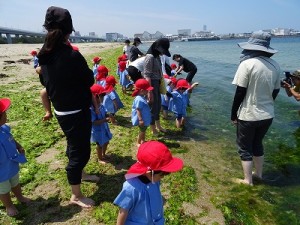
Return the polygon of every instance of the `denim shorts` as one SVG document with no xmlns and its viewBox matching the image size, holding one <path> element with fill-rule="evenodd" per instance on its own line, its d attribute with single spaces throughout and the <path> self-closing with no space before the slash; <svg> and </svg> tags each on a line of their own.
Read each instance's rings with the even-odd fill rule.
<svg viewBox="0 0 300 225">
<path fill-rule="evenodd" d="M 0 194 L 6 194 L 10 192 L 11 190 L 11 188 L 16 187 L 19 183 L 19 173 L 17 173 L 17 174 L 8 180 L 4 181 L 5 182 L 0 182 Z"/>
</svg>

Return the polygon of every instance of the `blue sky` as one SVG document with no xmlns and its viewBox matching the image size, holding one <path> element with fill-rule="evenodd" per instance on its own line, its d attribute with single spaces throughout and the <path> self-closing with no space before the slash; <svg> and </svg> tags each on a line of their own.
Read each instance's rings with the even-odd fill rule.
<svg viewBox="0 0 300 225">
<path fill-rule="evenodd" d="M 197 31 L 203 30 L 203 25 L 207 25 L 207 30 L 213 31 L 217 34 L 221 34 L 245 32 L 249 32 L 262 29 L 275 28 L 292 28 L 300 31 L 300 0 L 171 0 L 104 0 L 25 0 L 0 0 L 0 26 L 35 31 L 42 31 L 42 26 L 46 10 L 51 5 L 63 7 L 68 9 L 72 15 L 74 27 L 77 30 L 83 35 L 86 35 L 93 30 L 98 36 L 102 36 L 108 32 L 117 32 L 132 38 L 134 33 L 141 33 L 145 31 L 152 33 L 160 31 L 165 34 L 177 34 L 177 29 L 191 29 L 193 33 Z"/>
</svg>

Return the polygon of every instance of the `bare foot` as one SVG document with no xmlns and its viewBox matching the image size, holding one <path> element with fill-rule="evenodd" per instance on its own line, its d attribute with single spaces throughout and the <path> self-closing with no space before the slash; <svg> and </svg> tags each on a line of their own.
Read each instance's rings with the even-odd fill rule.
<svg viewBox="0 0 300 225">
<path fill-rule="evenodd" d="M 82 181 L 89 181 L 97 183 L 101 180 L 100 179 L 99 177 L 95 175 L 83 174 L 82 177 Z"/>
<path fill-rule="evenodd" d="M 95 203 L 92 199 L 85 197 L 81 197 L 79 198 L 72 195 L 72 196 L 70 200 L 70 204 L 75 204 L 83 208 L 90 208 L 94 206 L 95 204 Z"/>
<path fill-rule="evenodd" d="M 7 207 L 6 210 L 8 216 L 12 217 L 16 216 L 19 212 L 18 211 L 14 205 L 10 206 L 12 207 Z"/>
<path fill-rule="evenodd" d="M 51 119 L 53 116 L 53 114 L 52 113 L 48 113 L 48 112 L 44 115 L 43 120 L 43 121 L 47 121 Z"/>
<path fill-rule="evenodd" d="M 98 159 L 98 162 L 101 164 L 106 164 L 108 162 L 106 160 L 102 159 Z"/>
<path fill-rule="evenodd" d="M 235 178 L 231 180 L 233 181 L 233 182 L 238 184 L 242 184 L 246 185 L 253 186 L 253 183 L 248 183 L 250 182 L 244 179 Z"/>
<path fill-rule="evenodd" d="M 32 200 L 28 198 L 23 196 L 19 198 L 18 197 L 18 201 L 22 203 L 28 203 Z"/>
</svg>

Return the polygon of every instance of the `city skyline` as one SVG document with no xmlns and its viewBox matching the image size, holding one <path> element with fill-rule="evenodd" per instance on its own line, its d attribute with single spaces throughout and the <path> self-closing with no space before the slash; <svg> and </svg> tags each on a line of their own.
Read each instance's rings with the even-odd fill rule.
<svg viewBox="0 0 300 225">
<path fill-rule="evenodd" d="M 300 31 L 299 18 L 300 1 L 296 0 L 268 0 L 262 1 L 254 0 L 250 1 L 229 0 L 225 2 L 220 2 L 217 0 L 206 1 L 200 0 L 191 0 L 183 4 L 180 0 L 166 1 L 153 0 L 151 3 L 134 0 L 122 1 L 100 1 L 90 0 L 83 2 L 75 2 L 71 0 L 58 0 L 48 1 L 30 0 L 26 1 L 10 0 L 10 1 L 0 1 L 0 26 L 33 31 L 42 32 L 45 13 L 48 7 L 52 5 L 63 7 L 68 9 L 72 16 L 75 30 L 78 31 L 83 35 L 87 35 L 91 32 L 95 32 L 98 37 L 105 36 L 105 33 L 116 32 L 132 38 L 135 33 L 142 33 L 145 31 L 152 33 L 159 31 L 165 34 L 176 34 L 179 29 L 191 29 L 192 33 L 203 30 L 203 26 L 206 25 L 207 29 L 217 34 L 239 33 L 250 32 L 257 30 L 280 28 L 291 28 Z"/>
</svg>

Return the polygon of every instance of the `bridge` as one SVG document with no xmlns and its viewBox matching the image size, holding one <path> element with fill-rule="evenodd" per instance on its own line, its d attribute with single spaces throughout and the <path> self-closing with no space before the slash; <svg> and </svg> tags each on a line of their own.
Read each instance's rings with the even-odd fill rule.
<svg viewBox="0 0 300 225">
<path fill-rule="evenodd" d="M 4 27 L 0 27 L 0 38 L 3 34 L 6 35 L 7 42 L 8 44 L 12 44 L 12 35 L 16 37 L 24 36 L 29 37 L 43 37 L 47 34 L 44 32 L 37 32 L 29 31 L 18 29 L 8 28 Z M 106 41 L 105 39 L 93 36 L 79 36 L 71 35 L 70 38 L 69 38 L 72 43 L 87 42 L 101 42 Z"/>
</svg>

